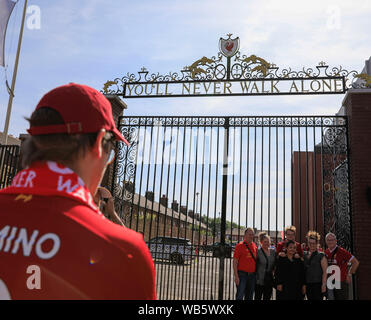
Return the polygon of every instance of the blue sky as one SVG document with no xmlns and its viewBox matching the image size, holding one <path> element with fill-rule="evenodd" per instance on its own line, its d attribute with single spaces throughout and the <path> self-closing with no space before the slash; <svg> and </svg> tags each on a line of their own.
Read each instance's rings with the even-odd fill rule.
<svg viewBox="0 0 371 320">
<path fill-rule="evenodd" d="M 368 0 L 342 1 L 232 1 L 218 1 L 200 0 L 196 1 L 154 0 L 129 1 L 89 0 L 40 1 L 30 0 L 28 5 L 38 5 L 41 10 L 41 29 L 32 31 L 26 27 L 24 37 L 9 132 L 16 136 L 26 131 L 27 123 L 22 117 L 29 116 L 42 95 L 53 87 L 70 82 L 85 83 L 100 90 L 105 82 L 130 72 L 137 72 L 143 65 L 150 71 L 164 74 L 170 71 L 178 71 L 203 56 L 211 57 L 218 53 L 218 38 L 229 33 L 240 37 L 240 50 L 242 54 L 255 54 L 280 67 L 290 67 L 296 71 L 304 67 L 314 67 L 322 60 L 333 66 L 341 65 L 347 69 L 360 71 L 371 54 L 370 45 L 370 22 L 371 4 Z M 202 98 L 134 99 L 126 101 L 128 105 L 127 115 L 227 115 L 334 114 L 340 108 L 343 95 L 315 96 L 230 97 Z M 23 2 L 19 1 L 10 21 L 6 47 L 8 68 L 7 77 L 11 80 Z M 2 67 L 0 87 L 0 130 L 3 130 L 8 98 L 5 83 L 5 74 Z"/>
</svg>

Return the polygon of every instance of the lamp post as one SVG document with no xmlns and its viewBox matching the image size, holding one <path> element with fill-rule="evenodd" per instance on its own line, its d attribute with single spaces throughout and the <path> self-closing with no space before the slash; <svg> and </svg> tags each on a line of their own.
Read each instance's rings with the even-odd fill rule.
<svg viewBox="0 0 371 320">
<path fill-rule="evenodd" d="M 5 145 L 7 144 L 8 136 L 8 132 L 10 119 L 15 88 L 17 74 L 20 54 L 23 35 L 24 26 L 26 13 L 27 5 L 27 1 L 29 0 L 25 0 L 22 19 L 21 28 L 19 36 L 18 46 L 17 48 L 16 59 L 13 73 L 11 86 L 10 91 L 8 105 L 4 129 Z"/>
</svg>

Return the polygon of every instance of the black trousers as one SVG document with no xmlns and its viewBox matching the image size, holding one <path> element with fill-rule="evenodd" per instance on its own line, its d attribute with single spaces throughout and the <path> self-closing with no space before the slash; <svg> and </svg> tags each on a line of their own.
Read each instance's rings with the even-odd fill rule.
<svg viewBox="0 0 371 320">
<path fill-rule="evenodd" d="M 323 295 L 321 291 L 322 289 L 322 284 L 320 283 L 308 283 L 306 286 L 306 291 L 307 299 L 310 300 L 323 300 Z"/>
<path fill-rule="evenodd" d="M 341 282 L 341 289 L 332 289 L 328 290 L 327 294 L 327 298 L 330 300 L 349 300 L 349 285 L 345 282 Z"/>
<path fill-rule="evenodd" d="M 255 288 L 255 300 L 261 300 L 263 296 L 263 300 L 270 300 L 272 296 L 272 292 L 273 290 L 272 286 L 265 286 L 259 285 L 257 284 Z"/>
</svg>

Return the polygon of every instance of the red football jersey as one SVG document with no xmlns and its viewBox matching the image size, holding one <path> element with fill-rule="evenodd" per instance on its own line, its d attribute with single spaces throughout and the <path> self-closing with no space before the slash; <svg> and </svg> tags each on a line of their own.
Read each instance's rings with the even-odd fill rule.
<svg viewBox="0 0 371 320">
<path fill-rule="evenodd" d="M 256 268 L 256 264 L 254 259 L 255 258 L 256 260 L 257 256 L 257 247 L 255 243 L 247 244 L 244 240 L 236 245 L 233 258 L 234 258 L 238 260 L 238 269 L 239 271 L 250 272 L 250 273 L 255 272 Z M 254 258 L 251 256 L 251 254 L 246 245 L 248 245 L 251 251 L 254 256 Z"/>
<path fill-rule="evenodd" d="M 57 175 L 59 180 L 44 180 L 46 185 L 39 185 L 42 180 L 39 176 L 48 176 L 48 172 L 40 172 L 31 168 L 24 171 L 23 180 L 20 172 L 13 181 L 13 187 L 0 191 L 0 299 L 143 299 L 156 299 L 155 286 L 155 272 L 152 258 L 141 234 L 113 223 L 87 203 L 72 196 L 78 188 L 73 189 L 73 180 L 70 173 Z M 57 183 L 58 190 L 69 189 L 71 196 L 64 197 L 62 193 L 54 195 L 44 195 L 53 192 L 53 183 Z M 24 184 L 30 175 L 28 186 Z M 84 198 L 81 189 L 78 196 Z M 34 190 L 26 190 L 31 186 Z M 19 189 L 20 193 L 13 193 Z M 69 184 L 67 178 L 71 178 Z"/>
<path fill-rule="evenodd" d="M 341 281 L 344 282 L 346 281 L 348 271 L 347 269 L 349 261 L 352 259 L 353 255 L 343 248 L 339 246 L 337 246 L 337 250 L 335 247 L 332 253 L 328 247 L 325 251 L 325 254 L 328 260 L 329 265 L 337 265 L 340 267 L 341 275 Z"/>
</svg>

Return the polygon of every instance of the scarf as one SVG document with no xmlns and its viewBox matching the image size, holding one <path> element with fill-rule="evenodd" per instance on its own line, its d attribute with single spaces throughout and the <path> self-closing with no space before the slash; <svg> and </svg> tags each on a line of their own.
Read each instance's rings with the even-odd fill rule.
<svg viewBox="0 0 371 320">
<path fill-rule="evenodd" d="M 55 162 L 49 161 L 45 162 L 36 162 L 31 166 L 21 171 L 13 178 L 11 186 L 5 189 L 0 190 L 0 194 L 19 194 L 30 195 L 53 196 L 60 196 L 73 199 L 89 207 L 97 213 L 101 214 L 94 202 L 90 192 L 81 178 L 69 168 Z"/>
</svg>

